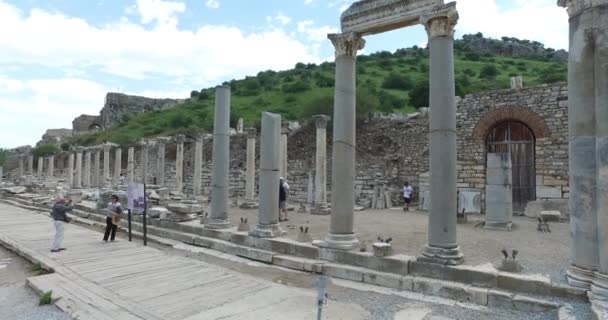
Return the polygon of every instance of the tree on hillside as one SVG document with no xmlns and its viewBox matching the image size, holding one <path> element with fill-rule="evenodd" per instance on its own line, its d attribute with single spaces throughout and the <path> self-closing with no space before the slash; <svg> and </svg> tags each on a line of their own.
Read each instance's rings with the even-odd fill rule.
<svg viewBox="0 0 608 320">
<path fill-rule="evenodd" d="M 382 87 L 386 89 L 409 90 L 413 88 L 414 84 L 413 80 L 410 76 L 399 73 L 394 72 L 389 74 L 387 78 L 383 81 Z"/>
<path fill-rule="evenodd" d="M 426 80 L 422 80 L 417 82 L 414 87 L 410 94 L 410 103 L 417 109 L 424 107 L 429 107 L 429 82 L 427 78 Z"/>
<path fill-rule="evenodd" d="M 479 78 L 486 79 L 495 79 L 499 72 L 495 65 L 493 64 L 485 64 L 480 71 L 479 76 Z"/>
</svg>

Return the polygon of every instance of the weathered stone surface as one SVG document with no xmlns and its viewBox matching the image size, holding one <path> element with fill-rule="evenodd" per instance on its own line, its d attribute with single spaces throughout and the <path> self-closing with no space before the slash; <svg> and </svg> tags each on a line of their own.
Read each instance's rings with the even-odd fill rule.
<svg viewBox="0 0 608 320">
<path fill-rule="evenodd" d="M 21 194 L 26 193 L 27 189 L 26 187 L 21 186 L 17 186 L 15 187 L 11 187 L 5 188 L 2 190 L 11 194 Z"/>
<path fill-rule="evenodd" d="M 163 217 L 165 218 L 171 214 L 171 213 L 167 208 L 161 207 L 152 207 L 146 211 L 149 217 L 154 218 L 159 218 Z"/>
<path fill-rule="evenodd" d="M 194 214 L 203 212 L 203 209 L 200 205 L 194 204 L 174 203 L 170 203 L 166 206 L 168 210 L 174 213 L 181 214 Z"/>
<path fill-rule="evenodd" d="M 525 215 L 529 217 L 536 218 L 541 216 L 541 212 L 546 211 L 556 211 L 560 212 L 561 216 L 565 218 L 569 217 L 568 204 L 568 199 L 542 199 L 544 200 L 539 200 L 528 202 L 525 209 Z"/>
<path fill-rule="evenodd" d="M 124 120 L 126 115 L 128 116 L 139 113 L 164 110 L 172 108 L 183 102 L 183 100 L 165 99 L 155 99 L 138 96 L 128 95 L 120 93 L 108 93 L 105 99 L 105 103 L 100 113 L 100 123 L 103 128 L 108 128 Z"/>
</svg>

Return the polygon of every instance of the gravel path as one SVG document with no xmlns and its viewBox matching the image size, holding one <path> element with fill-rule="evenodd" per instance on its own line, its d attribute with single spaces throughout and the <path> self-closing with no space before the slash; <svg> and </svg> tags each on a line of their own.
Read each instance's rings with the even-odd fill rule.
<svg viewBox="0 0 608 320">
<path fill-rule="evenodd" d="M 5 320 L 69 320 L 71 318 L 52 305 L 38 306 L 39 297 L 35 292 L 25 285 L 26 278 L 34 275 L 30 270 L 32 265 L 20 257 L 0 246 L 0 319 Z"/>
</svg>

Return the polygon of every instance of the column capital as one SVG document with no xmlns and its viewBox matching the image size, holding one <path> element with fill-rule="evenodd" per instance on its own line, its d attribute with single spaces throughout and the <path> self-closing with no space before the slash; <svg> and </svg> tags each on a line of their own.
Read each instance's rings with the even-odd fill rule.
<svg viewBox="0 0 608 320">
<path fill-rule="evenodd" d="M 336 58 L 344 56 L 356 57 L 357 51 L 363 49 L 365 45 L 366 41 L 362 37 L 352 31 L 351 33 L 335 34 L 328 34 L 328 39 L 331 41 L 335 48 L 335 56 Z"/>
<path fill-rule="evenodd" d="M 558 0 L 557 5 L 561 7 L 567 8 L 567 11 L 570 17 L 572 17 L 588 9 L 599 6 L 608 4 L 608 0 Z"/>
<path fill-rule="evenodd" d="M 182 144 L 184 143 L 186 139 L 185 135 L 180 134 L 180 135 L 175 136 L 175 142 L 178 144 Z"/>
<path fill-rule="evenodd" d="M 245 128 L 244 131 L 246 132 L 248 140 L 249 139 L 256 139 L 257 137 L 257 129 L 255 128 Z"/>
<path fill-rule="evenodd" d="M 109 152 L 112 146 L 111 144 L 107 143 L 106 143 L 102 145 L 102 148 L 104 152 Z"/>
<path fill-rule="evenodd" d="M 137 143 L 137 146 L 141 147 L 143 150 L 143 148 L 147 148 L 148 147 L 148 143 L 147 141 L 142 139 L 142 140 Z"/>
<path fill-rule="evenodd" d="M 454 29 L 458 21 L 459 17 L 458 11 L 453 7 L 449 7 L 443 10 L 439 10 L 432 15 L 424 16 L 420 18 L 420 23 L 424 25 L 427 32 L 429 38 L 444 37 L 453 37 L 454 33 Z"/>
<path fill-rule="evenodd" d="M 330 119 L 330 117 L 326 115 L 315 115 L 312 117 L 315 123 L 317 129 L 326 128 L 328 123 Z"/>
</svg>

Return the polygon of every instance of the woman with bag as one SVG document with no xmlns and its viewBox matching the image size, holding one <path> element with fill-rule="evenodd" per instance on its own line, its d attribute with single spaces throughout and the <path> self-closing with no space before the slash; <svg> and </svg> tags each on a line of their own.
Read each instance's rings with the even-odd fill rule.
<svg viewBox="0 0 608 320">
<path fill-rule="evenodd" d="M 111 241 L 115 241 L 115 236 L 118 223 L 119 223 L 122 212 L 122 208 L 117 195 L 111 195 L 111 201 L 106 209 L 106 226 L 103 241 L 107 242 L 109 237 Z"/>
</svg>

